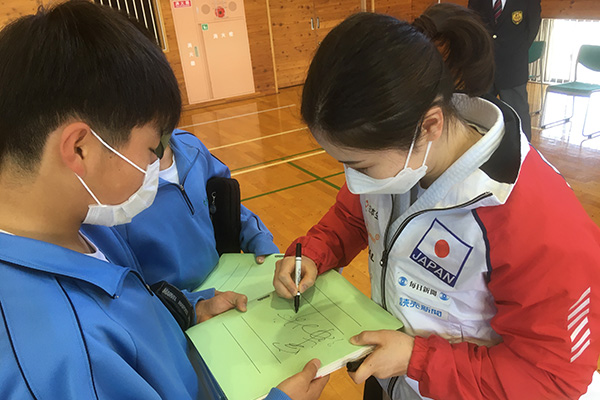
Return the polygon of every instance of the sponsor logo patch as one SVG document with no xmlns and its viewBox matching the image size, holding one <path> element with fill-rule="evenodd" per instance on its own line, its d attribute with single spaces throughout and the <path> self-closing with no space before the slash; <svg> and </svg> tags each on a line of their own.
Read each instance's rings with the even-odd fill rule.
<svg viewBox="0 0 600 400">
<path fill-rule="evenodd" d="M 418 310 L 422 312 L 436 316 L 436 317 L 445 319 L 446 317 L 444 312 L 435 308 L 425 305 L 411 299 L 400 297 L 399 302 L 400 307 L 407 308 L 412 308 Z"/>
<path fill-rule="evenodd" d="M 412 280 L 404 276 L 401 276 L 398 281 L 398 284 L 403 287 L 409 289 L 437 298 L 443 301 L 448 301 L 449 297 L 444 293 L 432 288 L 427 287 L 427 286 Z"/>
<path fill-rule="evenodd" d="M 440 280 L 449 286 L 454 287 L 467 260 L 473 248 L 462 240 L 445 226 L 438 219 L 434 219 L 432 224 L 412 252 L 410 258 L 417 264 L 435 276 Z"/>
</svg>

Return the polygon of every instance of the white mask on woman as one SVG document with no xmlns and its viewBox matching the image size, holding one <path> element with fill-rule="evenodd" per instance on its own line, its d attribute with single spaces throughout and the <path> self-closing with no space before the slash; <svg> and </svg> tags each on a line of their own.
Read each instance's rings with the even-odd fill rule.
<svg viewBox="0 0 600 400">
<path fill-rule="evenodd" d="M 106 205 L 102 204 L 85 183 L 82 178 L 76 175 L 82 184 L 97 204 L 88 205 L 88 211 L 85 219 L 82 223 L 96 225 L 111 226 L 123 224 L 131 222 L 132 218 L 150 206 L 154 200 L 158 189 L 158 182 L 160 165 L 159 164 L 159 159 L 148 165 L 145 171 L 114 149 L 109 145 L 92 130 L 92 134 L 106 147 L 133 167 L 145 175 L 144 180 L 140 188 L 121 204 L 113 205 Z"/>
<path fill-rule="evenodd" d="M 427 170 L 426 161 L 433 141 L 428 143 L 423 163 L 420 167 L 414 170 L 408 166 L 409 161 L 416 141 L 416 137 L 412 141 L 404 167 L 395 176 L 382 179 L 375 179 L 352 168 L 348 167 L 344 164 L 345 175 L 348 188 L 353 194 L 402 194 L 407 192 L 413 187 L 425 176 Z"/>
</svg>

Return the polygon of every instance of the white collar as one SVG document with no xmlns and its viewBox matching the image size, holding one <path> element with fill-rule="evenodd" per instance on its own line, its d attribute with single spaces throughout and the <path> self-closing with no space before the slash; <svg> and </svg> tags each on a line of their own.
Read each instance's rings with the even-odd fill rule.
<svg viewBox="0 0 600 400">
<path fill-rule="evenodd" d="M 450 206 L 462 201 L 461 197 L 470 199 L 474 196 L 478 195 L 481 188 L 477 187 L 468 187 L 474 192 L 463 191 L 455 198 L 447 198 L 448 194 L 459 184 L 463 183 L 487 161 L 498 147 L 504 135 L 504 118 L 500 109 L 492 103 L 484 99 L 476 97 L 470 97 L 464 94 L 454 94 L 452 101 L 458 112 L 462 118 L 483 128 L 488 131 L 482 137 L 439 177 L 430 186 L 402 215 L 399 220 L 403 220 L 406 216 L 422 210 L 443 206 Z"/>
</svg>

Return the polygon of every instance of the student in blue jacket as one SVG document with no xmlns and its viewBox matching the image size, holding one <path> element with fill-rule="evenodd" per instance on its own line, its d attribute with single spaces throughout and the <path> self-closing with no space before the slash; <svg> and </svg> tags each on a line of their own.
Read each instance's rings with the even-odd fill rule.
<svg viewBox="0 0 600 400">
<path fill-rule="evenodd" d="M 126 222 L 153 203 L 158 183 L 157 147 L 161 136 L 172 131 L 179 118 L 181 102 L 177 82 L 161 50 L 132 24 L 113 10 L 82 0 L 74 0 L 19 19 L 0 31 L 0 208 L 0 399 L 211 399 L 219 394 L 176 320 L 142 278 L 137 261 L 129 247 L 111 226 Z M 246 297 L 232 292 L 216 294 L 212 290 L 178 297 L 192 324 L 234 307 L 245 311 Z M 319 363 L 314 359 L 300 372 L 273 389 L 267 399 L 317 399 L 328 379 L 313 380 Z"/>
<path fill-rule="evenodd" d="M 158 193 L 152 206 L 134 218 L 131 223 L 116 227 L 131 247 L 139 260 L 145 279 L 152 284 L 162 280 L 166 280 L 181 289 L 193 290 L 201 284 L 215 267 L 219 259 L 213 227 L 209 211 L 210 200 L 207 195 L 206 188 L 208 180 L 214 177 L 230 177 L 230 172 L 227 166 L 212 155 L 200 140 L 191 133 L 176 129 L 171 136 L 160 164 L 160 177 Z M 264 256 L 278 252 L 272 236 L 258 216 L 242 205 L 241 210 L 241 223 L 240 242 L 243 252 L 255 254 L 258 263 L 264 262 Z"/>
</svg>

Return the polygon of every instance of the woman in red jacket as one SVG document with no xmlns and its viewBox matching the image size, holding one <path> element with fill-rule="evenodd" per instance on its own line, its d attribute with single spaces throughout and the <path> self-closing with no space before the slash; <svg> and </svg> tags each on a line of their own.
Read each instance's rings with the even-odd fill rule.
<svg viewBox="0 0 600 400">
<path fill-rule="evenodd" d="M 576 399 L 586 392 L 598 361 L 600 318 L 600 231 L 585 213 L 566 182 L 527 141 L 514 110 L 497 100 L 477 97 L 488 91 L 494 77 L 492 40 L 472 12 L 450 3 L 432 6 L 411 25 L 387 16 L 364 13 L 350 17 L 325 37 L 310 66 L 302 97 L 302 115 L 316 140 L 332 156 L 344 164 L 347 184 L 339 192 L 336 203 L 317 225 L 291 245 L 287 254 L 292 256 L 295 242 L 302 242 L 304 258 L 300 291 L 306 290 L 320 272 L 347 264 L 368 245 L 372 299 L 404 322 L 404 332 L 388 331 L 364 332 L 353 339 L 355 344 L 371 344 L 377 347 L 352 376 L 358 384 L 373 375 L 391 399 Z M 280 296 L 291 297 L 298 291 L 292 279 L 293 257 L 280 261 L 273 282 Z"/>
</svg>

